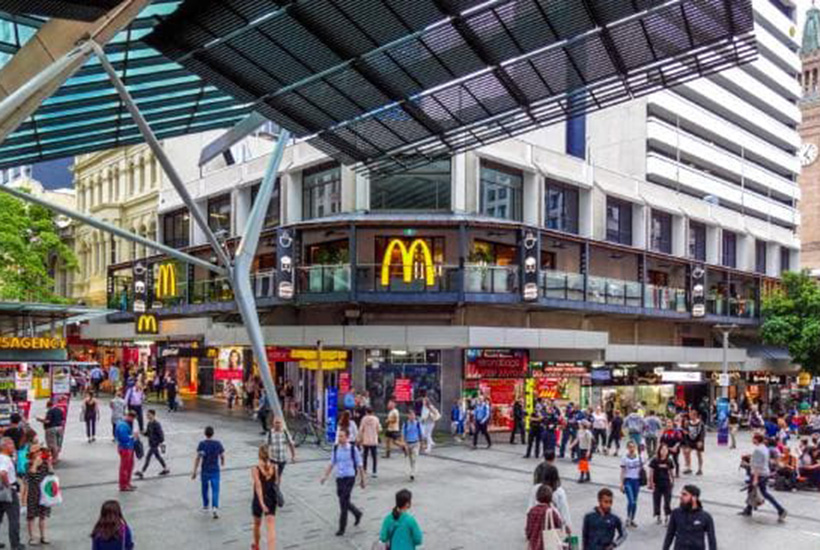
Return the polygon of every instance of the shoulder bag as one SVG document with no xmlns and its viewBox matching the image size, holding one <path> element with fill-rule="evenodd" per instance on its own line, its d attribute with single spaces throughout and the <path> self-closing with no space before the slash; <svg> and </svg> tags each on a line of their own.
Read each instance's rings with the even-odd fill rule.
<svg viewBox="0 0 820 550">
<path fill-rule="evenodd" d="M 555 528 L 553 520 L 553 514 L 557 512 L 551 507 L 548 507 L 546 512 L 545 527 L 542 534 L 543 550 L 564 550 L 565 548 L 564 542 L 566 538 L 566 534 L 563 528 Z"/>
<path fill-rule="evenodd" d="M 643 487 L 648 485 L 648 476 L 645 468 L 643 464 L 642 458 L 640 458 L 640 462 L 639 481 L 640 486 Z"/>
</svg>

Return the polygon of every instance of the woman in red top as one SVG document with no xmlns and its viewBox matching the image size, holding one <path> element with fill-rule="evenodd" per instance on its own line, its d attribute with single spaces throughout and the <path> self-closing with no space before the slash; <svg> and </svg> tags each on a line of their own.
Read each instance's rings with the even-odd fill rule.
<svg viewBox="0 0 820 550">
<path fill-rule="evenodd" d="M 668 448 L 670 457 L 673 459 L 675 466 L 675 478 L 680 477 L 679 456 L 683 439 L 683 431 L 671 419 L 666 422 L 666 428 L 661 437 L 660 444 L 665 444 Z"/>
<path fill-rule="evenodd" d="M 537 505 L 533 507 L 528 511 L 525 532 L 528 543 L 528 550 L 543 550 L 544 546 L 543 539 L 543 534 L 544 530 L 548 524 L 547 521 L 548 513 L 551 517 L 551 528 L 563 530 L 563 521 L 559 512 L 552 505 L 552 489 L 547 485 L 541 485 L 537 492 Z"/>
</svg>

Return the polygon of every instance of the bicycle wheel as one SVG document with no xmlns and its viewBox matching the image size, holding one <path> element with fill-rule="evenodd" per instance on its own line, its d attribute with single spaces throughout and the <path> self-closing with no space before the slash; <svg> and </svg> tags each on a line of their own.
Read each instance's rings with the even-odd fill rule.
<svg viewBox="0 0 820 550">
<path fill-rule="evenodd" d="M 303 429 L 296 430 L 293 434 L 293 441 L 295 447 L 299 447 L 306 440 L 307 436 L 307 428 L 301 428 Z"/>
</svg>

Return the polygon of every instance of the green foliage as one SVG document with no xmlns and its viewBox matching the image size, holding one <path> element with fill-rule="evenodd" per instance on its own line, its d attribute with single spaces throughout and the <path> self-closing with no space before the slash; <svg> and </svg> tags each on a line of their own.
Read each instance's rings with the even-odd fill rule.
<svg viewBox="0 0 820 550">
<path fill-rule="evenodd" d="M 800 273 L 790 272 L 783 275 L 782 287 L 764 298 L 762 312 L 764 320 L 761 330 L 761 335 L 765 343 L 787 348 L 793 360 L 815 376 L 820 376 L 820 286 L 805 272 Z"/>
<path fill-rule="evenodd" d="M 51 259 L 56 258 L 58 262 L 70 269 L 76 268 L 77 262 L 74 253 L 60 238 L 53 213 L 42 206 L 30 204 L 9 195 L 0 193 L 0 300 L 60 303 L 66 300 L 54 293 L 54 280 L 49 274 L 48 267 Z"/>
</svg>

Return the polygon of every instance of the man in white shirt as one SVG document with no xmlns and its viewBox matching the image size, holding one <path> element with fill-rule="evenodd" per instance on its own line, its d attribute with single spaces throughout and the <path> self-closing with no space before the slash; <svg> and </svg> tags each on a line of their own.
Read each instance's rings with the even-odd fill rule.
<svg viewBox="0 0 820 550">
<path fill-rule="evenodd" d="M 24 550 L 24 546 L 20 544 L 20 507 L 15 462 L 15 450 L 14 441 L 8 437 L 3 437 L 0 441 L 0 485 L 2 485 L 2 493 L 12 500 L 8 501 L 0 500 L 0 523 L 4 515 L 8 516 L 9 526 L 9 541 L 11 550 Z"/>
<path fill-rule="evenodd" d="M 769 448 L 764 444 L 764 436 L 758 433 L 753 436 L 754 449 L 750 459 L 750 465 L 751 487 L 757 487 L 761 496 L 767 500 L 774 506 L 778 513 L 778 522 L 784 522 L 787 515 L 787 512 L 775 499 L 768 491 L 768 479 L 771 473 L 770 464 L 771 457 Z M 748 505 L 739 515 L 752 516 L 752 506 Z"/>
</svg>

